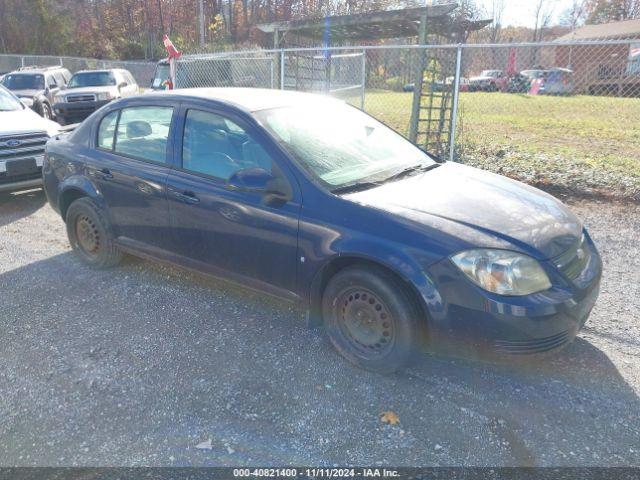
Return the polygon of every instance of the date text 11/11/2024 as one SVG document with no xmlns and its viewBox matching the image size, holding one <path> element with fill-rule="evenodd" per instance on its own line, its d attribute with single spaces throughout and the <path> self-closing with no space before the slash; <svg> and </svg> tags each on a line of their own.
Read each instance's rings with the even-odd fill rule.
<svg viewBox="0 0 640 480">
<path fill-rule="evenodd" d="M 233 470 L 233 474 L 234 478 L 247 478 L 251 477 L 258 478 L 296 478 L 300 477 L 305 478 L 398 478 L 400 475 L 397 470 L 381 468 L 307 468 L 300 470 L 293 468 L 285 468 L 281 469 L 275 468 L 258 468 L 254 469 L 242 468 Z"/>
</svg>

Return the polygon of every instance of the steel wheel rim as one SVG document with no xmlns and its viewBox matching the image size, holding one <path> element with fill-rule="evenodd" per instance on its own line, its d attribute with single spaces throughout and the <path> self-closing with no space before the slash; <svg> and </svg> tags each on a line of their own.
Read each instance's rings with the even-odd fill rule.
<svg viewBox="0 0 640 480">
<path fill-rule="evenodd" d="M 95 255 L 100 247 L 100 237 L 98 229 L 96 225 L 91 218 L 86 215 L 81 215 L 76 219 L 75 229 L 77 241 L 79 246 L 84 253 L 91 255 Z"/>
<path fill-rule="evenodd" d="M 336 315 L 340 332 L 354 350 L 360 354 L 368 357 L 375 356 L 383 356 L 391 350 L 395 342 L 395 328 L 394 321 L 388 309 L 379 297 L 367 289 L 356 287 L 343 290 L 338 296 Z"/>
</svg>

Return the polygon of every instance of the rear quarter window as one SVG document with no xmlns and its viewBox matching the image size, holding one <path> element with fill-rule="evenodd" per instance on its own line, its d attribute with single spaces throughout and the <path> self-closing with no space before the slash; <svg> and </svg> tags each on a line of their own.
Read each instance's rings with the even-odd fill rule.
<svg viewBox="0 0 640 480">
<path fill-rule="evenodd" d="M 131 107 L 122 109 L 118 123 L 115 144 L 115 153 L 134 158 L 151 161 L 158 163 L 166 163 L 166 155 L 168 139 L 174 107 L 166 107 L 146 106 L 144 107 Z"/>
<path fill-rule="evenodd" d="M 114 111 L 102 118 L 98 129 L 97 144 L 96 142 L 97 148 L 107 150 L 112 150 L 113 148 L 116 128 L 119 111 Z"/>
</svg>

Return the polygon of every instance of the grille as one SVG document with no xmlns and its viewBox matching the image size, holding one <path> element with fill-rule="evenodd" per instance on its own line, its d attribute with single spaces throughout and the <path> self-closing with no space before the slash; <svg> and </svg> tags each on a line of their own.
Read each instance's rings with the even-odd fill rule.
<svg viewBox="0 0 640 480">
<path fill-rule="evenodd" d="M 566 252 L 555 259 L 554 262 L 558 269 L 571 280 L 576 279 L 582 272 L 588 264 L 590 257 L 590 250 L 587 244 L 586 237 L 583 235 L 580 241 L 578 242 Z"/>
<path fill-rule="evenodd" d="M 567 343 L 571 340 L 571 336 L 568 330 L 552 336 L 542 338 L 523 341 L 496 341 L 494 345 L 499 352 L 515 355 L 541 353 L 549 351 L 559 347 Z"/>
<path fill-rule="evenodd" d="M 9 135 L 5 136 L 0 136 L 0 161 L 11 160 L 21 158 L 43 155 L 45 145 L 49 137 L 45 132 L 33 132 L 33 133 Z"/>
<path fill-rule="evenodd" d="M 68 103 L 85 102 L 89 102 L 94 101 L 96 100 L 96 96 L 92 94 L 86 94 L 82 95 L 78 94 L 79 95 L 67 95 L 66 99 Z"/>
</svg>

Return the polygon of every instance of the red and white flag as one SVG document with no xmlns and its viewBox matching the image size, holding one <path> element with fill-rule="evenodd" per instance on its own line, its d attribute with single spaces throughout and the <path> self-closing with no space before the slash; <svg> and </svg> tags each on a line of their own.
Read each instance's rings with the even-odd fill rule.
<svg viewBox="0 0 640 480">
<path fill-rule="evenodd" d="M 178 51 L 175 47 L 172 42 L 166 34 L 164 35 L 163 36 L 163 42 L 164 46 L 167 51 L 169 59 L 173 59 L 178 58 L 181 56 L 181 52 Z"/>
</svg>

